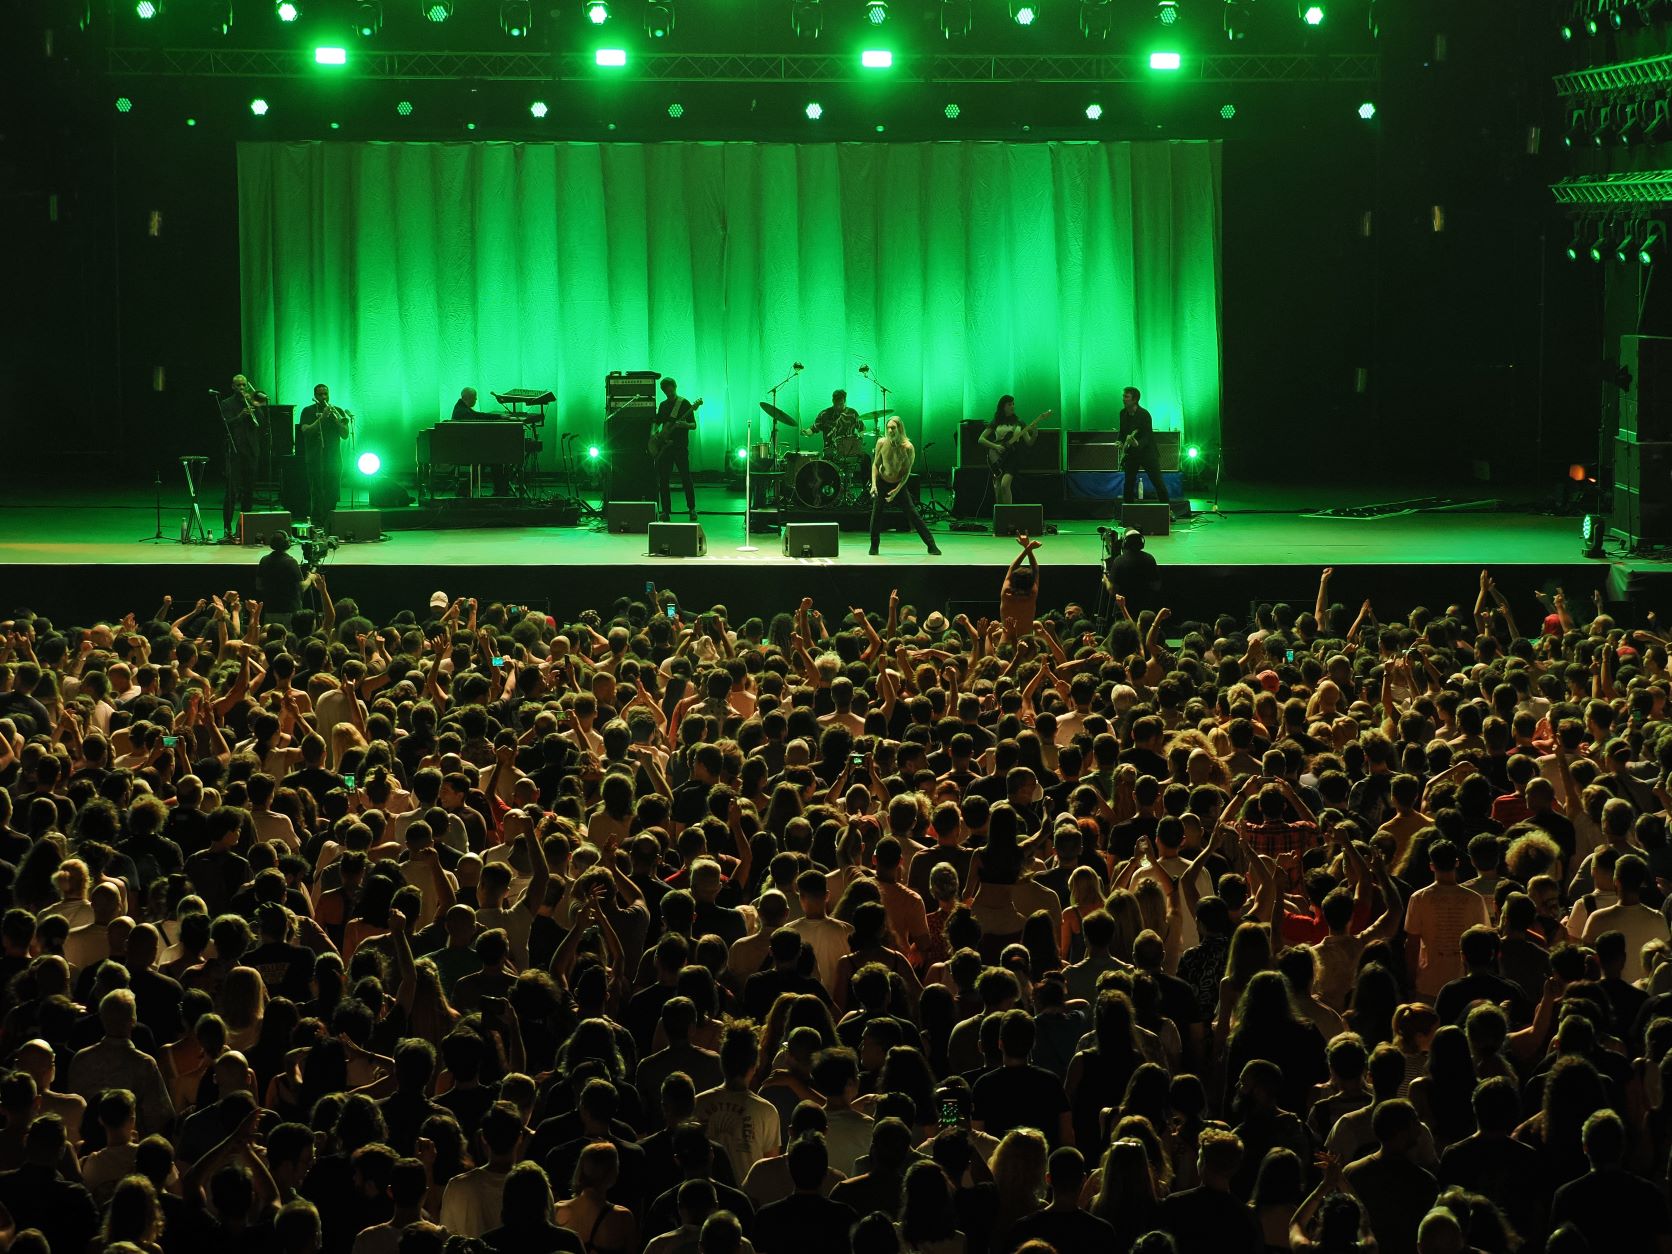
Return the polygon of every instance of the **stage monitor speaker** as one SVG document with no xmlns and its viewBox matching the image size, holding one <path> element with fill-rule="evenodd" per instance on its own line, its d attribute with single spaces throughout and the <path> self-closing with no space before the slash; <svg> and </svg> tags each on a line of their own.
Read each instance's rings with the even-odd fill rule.
<svg viewBox="0 0 1672 1254">
<path fill-rule="evenodd" d="M 609 502 L 605 507 L 606 529 L 611 534 L 645 534 L 656 519 L 658 508 L 654 501 L 623 500 Z"/>
<path fill-rule="evenodd" d="M 781 535 L 783 556 L 795 558 L 837 557 L 839 553 L 839 523 L 790 522 L 783 525 Z"/>
<path fill-rule="evenodd" d="M 1623 335 L 1620 346 L 1620 366 L 1631 375 L 1631 385 L 1620 394 L 1619 435 L 1647 442 L 1672 441 L 1672 338 L 1640 335 Z"/>
<path fill-rule="evenodd" d="M 381 511 L 377 509 L 347 508 L 332 511 L 329 515 L 326 527 L 327 532 L 347 542 L 367 542 L 380 540 L 382 534 L 381 521 Z"/>
<path fill-rule="evenodd" d="M 1661 542 L 1672 541 L 1672 442 L 1642 442 L 1618 437 L 1615 442 L 1614 473 L 1615 486 L 1612 526 L 1633 544 L 1643 541 Z"/>
<path fill-rule="evenodd" d="M 287 511 L 261 511 L 257 512 L 242 512 L 239 516 L 239 543 L 248 546 L 265 546 L 276 532 L 289 532 L 293 516 Z"/>
<path fill-rule="evenodd" d="M 1044 508 L 1037 504 L 998 504 L 993 507 L 993 535 L 998 536 L 1012 536 L 1023 534 L 1033 537 L 1042 537 L 1044 530 Z"/>
<path fill-rule="evenodd" d="M 666 557 L 701 557 L 706 555 L 706 536 L 701 524 L 688 522 L 651 522 L 648 527 L 648 555 Z"/>
<path fill-rule="evenodd" d="M 412 502 L 412 495 L 403 485 L 387 475 L 381 475 L 372 479 L 367 490 L 369 507 L 379 510 L 395 510 L 407 508 Z"/>
<path fill-rule="evenodd" d="M 1123 528 L 1136 530 L 1145 536 L 1169 534 L 1171 519 L 1171 505 L 1159 502 L 1123 504 L 1120 517 Z"/>
</svg>

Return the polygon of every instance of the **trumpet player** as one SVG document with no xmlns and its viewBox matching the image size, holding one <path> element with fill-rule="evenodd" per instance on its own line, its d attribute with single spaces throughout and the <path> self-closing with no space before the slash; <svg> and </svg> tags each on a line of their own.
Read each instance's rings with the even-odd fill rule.
<svg viewBox="0 0 1672 1254">
<path fill-rule="evenodd" d="M 341 461 L 341 445 L 349 437 L 352 412 L 331 404 L 328 385 L 318 383 L 313 391 L 314 403 L 303 411 L 299 424 L 302 452 L 306 463 L 309 486 L 310 520 L 321 527 L 327 524 L 329 514 L 336 509 L 340 493 Z"/>
<path fill-rule="evenodd" d="M 254 487 L 258 472 L 260 449 L 265 436 L 268 396 L 254 387 L 243 373 L 232 377 L 232 393 L 219 398 L 219 406 L 225 430 L 226 491 L 223 503 L 223 541 L 235 539 L 235 514 L 253 509 Z"/>
</svg>

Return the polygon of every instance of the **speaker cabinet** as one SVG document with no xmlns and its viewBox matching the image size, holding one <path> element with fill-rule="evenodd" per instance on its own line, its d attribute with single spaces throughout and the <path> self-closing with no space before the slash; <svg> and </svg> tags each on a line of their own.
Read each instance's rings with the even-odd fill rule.
<svg viewBox="0 0 1672 1254">
<path fill-rule="evenodd" d="M 1632 377 L 1631 387 L 1620 395 L 1619 432 L 1622 437 L 1633 437 L 1640 442 L 1672 441 L 1672 338 L 1640 335 L 1621 336 L 1620 364 Z"/>
<path fill-rule="evenodd" d="M 994 536 L 1013 536 L 1025 534 L 1031 537 L 1042 537 L 1044 529 L 1044 508 L 1037 504 L 1000 504 L 994 506 L 992 527 Z"/>
<path fill-rule="evenodd" d="M 288 511 L 266 511 L 262 512 L 242 512 L 239 516 L 239 543 L 248 546 L 266 546 L 275 532 L 290 532 L 292 517 Z"/>
<path fill-rule="evenodd" d="M 1136 530 L 1146 536 L 1158 535 L 1163 536 L 1170 534 L 1171 506 L 1165 503 L 1156 502 L 1152 503 L 1124 503 L 1121 509 L 1121 521 L 1123 528 Z"/>
<path fill-rule="evenodd" d="M 606 530 L 611 534 L 646 534 L 650 524 L 656 520 L 658 506 L 654 501 L 623 500 L 609 502 L 605 507 Z"/>
<path fill-rule="evenodd" d="M 783 556 L 793 558 L 833 558 L 839 556 L 839 523 L 788 522 L 783 525 L 781 535 Z"/>
<path fill-rule="evenodd" d="M 376 509 L 338 509 L 330 513 L 326 526 L 328 533 L 348 542 L 368 542 L 380 540 L 382 534 L 381 521 L 381 511 Z"/>
<path fill-rule="evenodd" d="M 661 523 L 653 522 L 648 525 L 648 554 L 652 556 L 673 557 L 701 557 L 706 555 L 706 536 L 701 524 L 688 522 L 673 522 Z"/>
<path fill-rule="evenodd" d="M 1642 442 L 1622 437 L 1615 440 L 1613 529 L 1622 533 L 1632 545 L 1641 541 L 1672 542 L 1672 441 Z"/>
</svg>

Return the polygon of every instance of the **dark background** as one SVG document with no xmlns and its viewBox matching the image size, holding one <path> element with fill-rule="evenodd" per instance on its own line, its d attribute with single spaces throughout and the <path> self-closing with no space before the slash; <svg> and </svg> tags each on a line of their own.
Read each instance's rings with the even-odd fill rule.
<svg viewBox="0 0 1672 1254">
<path fill-rule="evenodd" d="M 527 82 L 128 77 L 108 73 L 111 47 L 312 47 L 311 27 L 283 28 L 260 0 L 239 4 L 230 37 L 209 36 L 198 4 L 172 1 L 160 21 L 138 24 L 129 5 L 95 8 L 84 31 L 72 3 L 24 0 L 0 17 L 0 209 L 13 328 L 0 339 L 0 430 L 13 478 L 42 471 L 77 484 L 150 484 L 152 470 L 213 438 L 207 387 L 220 386 L 240 362 L 234 144 L 250 137 L 864 140 L 1220 137 L 1223 142 L 1223 451 L 1226 477 L 1291 479 L 1313 486 L 1477 480 L 1482 494 L 1555 499 L 1570 462 L 1594 463 L 1599 422 L 1610 421 L 1604 368 L 1625 331 L 1672 333 L 1672 311 L 1651 273 L 1565 261 L 1569 224 L 1547 186 L 1582 163 L 1663 165 L 1657 148 L 1565 154 L 1552 73 L 1665 50 L 1665 23 L 1563 43 L 1555 36 L 1561 7 L 1538 0 L 1336 0 L 1322 29 L 1306 31 L 1287 0 L 1254 5 L 1260 24 L 1236 45 L 1224 38 L 1219 0 L 1185 0 L 1181 25 L 1164 38 L 1140 5 L 1115 4 L 1116 34 L 1105 48 L 1086 43 L 1065 0 L 1048 1 L 1039 29 L 1019 31 L 1000 5 L 978 4 L 973 35 L 956 47 L 939 36 L 933 4 L 894 4 L 888 35 L 907 51 L 1129 52 L 1163 44 L 1193 51 L 1376 53 L 1380 82 L 961 84 L 891 82 L 860 88 L 763 83 Z M 826 1 L 826 33 L 816 46 L 792 37 L 784 3 L 685 9 L 663 48 L 840 53 L 862 45 L 853 12 Z M 391 7 L 378 39 L 348 48 L 510 48 L 487 1 L 435 28 Z M 532 51 L 570 48 L 586 37 L 576 3 L 537 7 Z M 813 128 L 800 109 L 808 98 L 844 102 L 845 122 Z M 637 12 L 618 2 L 614 26 L 640 49 Z M 284 103 L 269 119 L 252 119 L 247 102 L 258 94 Z M 538 126 L 526 114 L 532 97 L 550 100 L 554 116 Z M 308 21 L 341 20 L 344 9 L 310 4 Z M 1082 114 L 1091 98 L 1106 108 L 1095 127 Z M 963 110 L 953 125 L 940 110 L 952 98 Z M 114 112 L 117 94 L 136 100 L 132 114 Z M 394 100 L 413 100 L 412 118 L 396 117 Z M 1360 101 L 1375 101 L 1375 120 L 1358 119 Z"/>
</svg>

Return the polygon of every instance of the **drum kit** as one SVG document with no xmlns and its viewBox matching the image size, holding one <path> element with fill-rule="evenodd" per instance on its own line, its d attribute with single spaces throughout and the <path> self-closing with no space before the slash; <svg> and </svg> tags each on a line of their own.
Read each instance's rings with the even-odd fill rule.
<svg viewBox="0 0 1672 1254">
<path fill-rule="evenodd" d="M 815 510 L 850 508 L 864 504 L 868 498 L 870 467 L 869 447 L 874 445 L 880 427 L 892 411 L 884 409 L 855 415 L 851 410 L 837 419 L 830 429 L 811 429 L 823 438 L 823 451 L 817 454 L 778 448 L 779 427 L 800 432 L 799 424 L 789 413 L 764 400 L 759 405 L 770 421 L 772 440 L 754 444 L 750 451 L 752 477 L 761 484 L 755 493 L 758 505 Z"/>
</svg>

